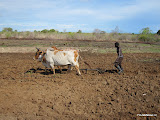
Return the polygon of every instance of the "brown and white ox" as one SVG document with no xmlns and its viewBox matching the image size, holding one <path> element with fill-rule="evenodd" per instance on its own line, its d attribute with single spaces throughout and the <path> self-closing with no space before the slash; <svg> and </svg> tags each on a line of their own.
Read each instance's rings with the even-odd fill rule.
<svg viewBox="0 0 160 120">
<path fill-rule="evenodd" d="M 60 66 L 64 66 L 68 65 L 69 69 L 67 70 L 69 71 L 71 70 L 71 66 L 74 66 L 76 68 L 78 75 L 81 75 L 79 68 L 79 62 L 78 64 L 79 54 L 77 50 L 70 49 L 64 50 L 57 49 L 54 45 L 52 48 L 49 48 L 45 51 L 41 51 L 41 50 L 37 48 L 37 51 L 35 55 L 35 59 L 36 59 L 41 62 L 42 62 L 42 63 L 45 67 L 46 68 L 51 68 L 51 69 L 55 75 L 55 70 L 54 66 L 58 66 L 56 67 L 60 68 Z"/>
</svg>

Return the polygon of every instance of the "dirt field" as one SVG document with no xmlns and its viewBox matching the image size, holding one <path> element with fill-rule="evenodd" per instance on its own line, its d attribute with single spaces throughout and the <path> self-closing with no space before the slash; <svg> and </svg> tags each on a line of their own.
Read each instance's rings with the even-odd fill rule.
<svg viewBox="0 0 160 120">
<path fill-rule="evenodd" d="M 38 63 L 32 59 L 34 55 L 33 53 L 0 53 L 0 120 L 52 120 L 56 119 L 61 120 L 67 119 L 69 120 L 73 119 L 77 120 L 92 119 L 121 120 L 140 119 L 144 120 L 148 119 L 151 120 L 160 119 L 160 53 L 154 53 L 124 54 L 123 69 L 124 67 L 124 74 L 120 75 L 117 74 L 113 66 L 109 65 L 116 59 L 116 54 L 110 53 L 106 54 L 90 53 L 86 53 L 82 52 L 81 55 L 93 68 L 107 69 L 105 73 L 101 74 L 95 71 L 87 71 L 89 72 L 81 71 L 83 76 L 77 76 L 74 68 L 71 73 L 67 73 L 64 68 L 61 75 L 57 69 L 55 75 L 48 71 L 45 75 L 44 68 L 41 63 Z M 157 114 L 157 117 L 138 117 L 137 114 Z M 88 68 L 81 60 L 80 62 L 80 69 Z"/>
</svg>

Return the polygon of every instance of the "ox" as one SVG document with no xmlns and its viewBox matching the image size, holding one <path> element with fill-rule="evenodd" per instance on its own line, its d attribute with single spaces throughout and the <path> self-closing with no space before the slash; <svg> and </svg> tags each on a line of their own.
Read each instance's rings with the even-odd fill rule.
<svg viewBox="0 0 160 120">
<path fill-rule="evenodd" d="M 69 50 L 62 50 L 58 49 L 54 46 L 51 48 L 49 48 L 45 51 L 41 51 L 41 50 L 37 48 L 37 51 L 35 55 L 35 59 L 39 60 L 37 61 L 43 62 L 41 63 L 45 66 L 45 70 L 47 68 L 51 68 L 51 69 L 55 75 L 55 70 L 54 66 L 57 66 L 59 69 L 61 65 L 62 66 L 68 65 L 69 69 L 68 68 L 69 72 L 71 70 L 71 66 L 74 66 L 76 68 L 78 75 L 81 75 L 79 68 L 79 62 L 78 64 L 79 54 L 77 50 L 67 49 Z"/>
</svg>

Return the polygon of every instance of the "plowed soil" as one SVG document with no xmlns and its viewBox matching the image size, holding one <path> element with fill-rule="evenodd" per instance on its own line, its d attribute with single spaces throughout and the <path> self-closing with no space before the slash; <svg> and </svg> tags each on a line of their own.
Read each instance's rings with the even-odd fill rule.
<svg viewBox="0 0 160 120">
<path fill-rule="evenodd" d="M 116 54 L 109 53 L 105 54 L 91 53 L 82 52 L 81 55 L 86 62 L 88 62 L 93 69 L 98 68 L 105 71 L 104 73 L 100 74 L 96 71 L 82 71 L 82 76 L 76 75 L 76 70 L 74 69 L 68 74 L 65 67 L 61 74 L 57 68 L 55 76 L 48 70 L 47 74 L 44 71 L 44 66 L 40 63 L 32 60 L 34 53 L 1 53 L 0 56 L 0 120 L 52 120 L 56 119 L 61 120 L 69 120 L 73 119 L 77 120 L 90 119 L 104 119 L 108 120 L 112 119 L 116 120 L 147 119 L 160 119 L 160 71 L 160 54 L 153 53 L 151 54 L 147 53 L 141 54 L 124 54 L 123 66 L 124 70 L 124 74 L 118 75 L 112 63 L 113 63 L 116 58 Z M 140 117 L 136 114 L 158 114 L 154 117 Z M 83 69 L 89 68 L 80 59 L 80 68 Z"/>
</svg>

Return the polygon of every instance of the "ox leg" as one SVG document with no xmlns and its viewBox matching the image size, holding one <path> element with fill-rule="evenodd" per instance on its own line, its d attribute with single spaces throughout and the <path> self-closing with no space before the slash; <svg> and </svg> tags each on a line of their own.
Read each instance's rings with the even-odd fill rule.
<svg viewBox="0 0 160 120">
<path fill-rule="evenodd" d="M 47 73 L 47 67 L 45 67 L 45 76 Z"/>
<path fill-rule="evenodd" d="M 57 66 L 57 67 L 60 71 L 61 74 L 62 72 L 61 66 Z"/>
<path fill-rule="evenodd" d="M 54 76 L 55 74 L 55 70 L 54 65 L 50 65 L 51 69 L 51 71 L 53 71 Z"/>
<path fill-rule="evenodd" d="M 55 68 L 53 67 L 52 66 L 51 70 L 55 76 Z"/>
<path fill-rule="evenodd" d="M 75 65 L 75 67 L 78 73 L 78 75 L 81 75 L 79 68 L 79 65 Z"/>
<path fill-rule="evenodd" d="M 67 72 L 71 72 L 71 63 L 70 65 L 69 63 Z"/>
</svg>

